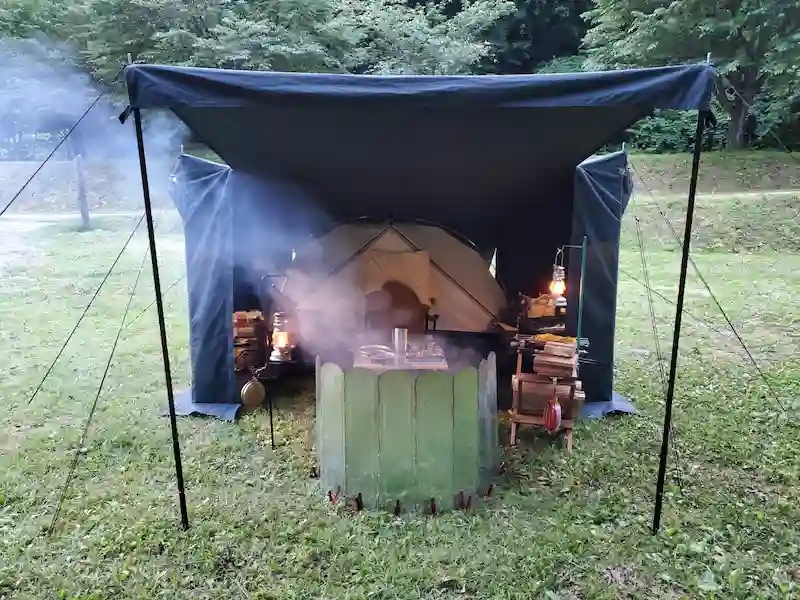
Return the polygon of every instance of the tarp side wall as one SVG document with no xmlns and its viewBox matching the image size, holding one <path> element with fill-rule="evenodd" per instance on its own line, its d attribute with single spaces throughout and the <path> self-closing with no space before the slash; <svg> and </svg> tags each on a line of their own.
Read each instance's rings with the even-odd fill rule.
<svg viewBox="0 0 800 600">
<path fill-rule="evenodd" d="M 584 234 L 588 237 L 587 258 L 583 285 L 584 304 L 581 336 L 589 339 L 590 345 L 586 360 L 580 366 L 580 376 L 583 383 L 587 402 L 612 402 L 613 396 L 614 341 L 619 260 L 620 222 L 632 190 L 626 153 L 618 152 L 613 154 L 591 158 L 577 167 L 575 177 L 571 245 L 581 245 Z M 579 249 L 570 250 L 568 261 L 568 330 L 572 335 L 576 334 L 579 301 L 581 253 Z"/>
<path fill-rule="evenodd" d="M 234 286 L 232 256 L 233 243 L 232 218 L 232 204 L 226 196 L 231 171 L 226 167 L 189 156 L 182 156 L 176 165 L 173 198 L 184 224 L 188 298 L 190 322 L 190 343 L 193 401 L 198 404 L 236 402 L 236 389 L 234 373 L 232 318 Z"/>
</svg>

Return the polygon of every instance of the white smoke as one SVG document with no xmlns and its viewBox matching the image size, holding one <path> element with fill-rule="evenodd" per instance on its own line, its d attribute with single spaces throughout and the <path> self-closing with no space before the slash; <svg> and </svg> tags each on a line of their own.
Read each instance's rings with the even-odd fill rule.
<svg viewBox="0 0 800 600">
<path fill-rule="evenodd" d="M 76 200 L 79 176 L 76 172 L 75 157 L 79 154 L 90 212 L 139 211 L 143 208 L 135 137 L 132 122 L 122 126 L 117 118 L 126 105 L 124 87 L 119 81 L 98 100 L 104 89 L 94 81 L 68 46 L 37 37 L 37 39 L 0 39 L 0 79 L 2 86 L 0 97 L 0 207 L 5 206 L 54 149 L 62 142 L 58 150 L 36 176 L 12 207 L 9 212 L 77 212 Z M 171 115 L 147 113 L 144 124 L 148 163 L 154 188 L 154 203 L 162 206 L 169 201 L 165 193 L 170 165 L 179 151 L 186 129 Z"/>
</svg>

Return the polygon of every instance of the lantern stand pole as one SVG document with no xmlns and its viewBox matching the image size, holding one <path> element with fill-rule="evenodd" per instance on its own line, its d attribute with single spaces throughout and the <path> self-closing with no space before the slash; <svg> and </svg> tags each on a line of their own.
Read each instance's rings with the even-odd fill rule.
<svg viewBox="0 0 800 600">
<path fill-rule="evenodd" d="M 142 183 L 142 188 L 149 241 L 149 245 L 158 318 L 169 413 L 179 501 L 181 523 L 184 530 L 189 529 L 189 524 L 179 439 L 178 434 L 173 388 L 170 369 L 169 356 L 160 281 L 151 201 L 147 170 L 140 109 L 135 107 L 133 111 L 137 141 Z"/>
<path fill-rule="evenodd" d="M 584 294 L 584 277 L 586 264 L 588 243 L 588 236 L 584 235 L 582 241 L 581 245 L 567 244 L 560 247 L 561 253 L 565 249 L 581 249 L 581 255 L 580 282 L 579 292 L 578 313 L 576 336 L 576 343 L 578 350 L 580 347 L 580 342 L 582 329 Z"/>
<path fill-rule="evenodd" d="M 656 534 L 660 527 L 669 443 L 677 366 L 682 317 L 690 247 L 702 142 L 707 112 L 702 110 L 698 112 L 691 175 L 689 189 L 678 289 L 669 374 L 667 387 L 661 449 L 652 527 L 652 534 Z"/>
<path fill-rule="evenodd" d="M 579 297 L 578 316 L 576 336 L 578 349 L 580 348 L 580 344 L 582 329 L 584 294 L 584 277 L 586 264 L 588 236 L 584 235 L 581 246 L 581 263 L 580 280 Z"/>
<path fill-rule="evenodd" d="M 271 447 L 274 451 L 275 447 L 274 427 L 273 422 L 273 397 L 271 392 L 268 392 L 268 401 L 269 417 L 270 425 L 271 443 Z"/>
</svg>

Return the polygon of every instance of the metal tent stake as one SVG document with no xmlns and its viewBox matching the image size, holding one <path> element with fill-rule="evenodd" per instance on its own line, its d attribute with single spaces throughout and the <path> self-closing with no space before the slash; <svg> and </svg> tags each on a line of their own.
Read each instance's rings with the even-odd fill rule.
<svg viewBox="0 0 800 600">
<path fill-rule="evenodd" d="M 156 248 L 154 227 L 144 145 L 143 134 L 140 109 L 133 109 L 141 174 L 143 197 L 144 201 L 155 292 L 166 386 L 174 456 L 181 518 L 181 522 L 184 529 L 189 529 L 189 524 L 179 440 L 173 389 L 171 377 L 167 339 Z"/>
<path fill-rule="evenodd" d="M 669 442 L 671 428 L 672 410 L 679 349 L 679 343 L 689 255 L 690 246 L 702 141 L 706 117 L 706 111 L 699 111 L 697 121 L 690 183 L 681 260 L 678 292 L 667 390 L 661 449 L 652 528 L 652 533 L 656 534 L 660 527 Z"/>
</svg>

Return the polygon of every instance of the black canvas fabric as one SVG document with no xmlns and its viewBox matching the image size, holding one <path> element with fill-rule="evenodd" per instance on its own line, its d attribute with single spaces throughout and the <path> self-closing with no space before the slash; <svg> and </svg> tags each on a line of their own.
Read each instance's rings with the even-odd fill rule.
<svg viewBox="0 0 800 600">
<path fill-rule="evenodd" d="M 561 75 L 438 77 L 391 77 L 250 72 L 143 65 L 130 65 L 125 72 L 131 107 L 170 109 L 231 168 L 183 158 L 179 207 L 186 223 L 188 268 L 205 272 L 189 276 L 193 363 L 196 377 L 207 389 L 195 393 L 195 399 L 219 398 L 229 392 L 229 367 L 232 360 L 230 312 L 258 297 L 265 265 L 284 265 L 299 239 L 322 232 L 341 222 L 364 217 L 379 220 L 422 220 L 445 227 L 470 240 L 484 257 L 496 253 L 497 276 L 512 301 L 518 293 L 534 295 L 547 289 L 555 247 L 573 241 L 581 229 L 592 237 L 612 231 L 594 223 L 605 220 L 605 195 L 588 191 L 599 176 L 586 179 L 577 165 L 656 108 L 707 109 L 715 75 L 710 64 Z M 600 264 L 616 267 L 616 258 L 606 254 L 602 261 L 595 256 L 586 278 L 586 292 L 600 297 L 595 304 L 599 317 L 586 316 L 586 327 L 598 327 L 592 346 L 600 353 L 612 330 L 616 275 L 600 277 Z M 200 358 L 215 366 L 200 374 Z M 601 291 L 602 281 L 614 285 Z M 240 227 L 241 222 L 263 227 Z"/>
<path fill-rule="evenodd" d="M 192 402 L 200 404 L 233 402 L 236 398 L 236 387 L 234 374 L 232 316 L 234 309 L 233 216 L 233 206 L 227 193 L 231 170 L 218 164 L 192 157 L 180 157 L 174 172 L 172 196 L 183 221 L 184 229 L 190 333 L 190 354 L 192 377 Z"/>
<path fill-rule="evenodd" d="M 270 193 L 283 197 L 297 191 L 265 184 L 247 176 L 240 176 L 227 166 L 184 155 L 176 164 L 174 197 L 184 222 L 189 298 L 193 399 L 195 403 L 238 402 L 233 378 L 232 327 L 230 315 L 233 311 L 260 308 L 268 312 L 269 297 L 264 293 L 264 277 L 271 270 L 256 262 L 259 256 L 278 256 L 275 248 L 291 247 L 299 241 L 307 227 L 324 228 L 322 219 L 310 224 L 307 216 L 297 224 L 284 217 L 276 228 L 273 223 L 253 227 L 251 223 L 268 221 L 268 216 L 258 212 L 258 206 L 269 202 Z M 546 263 L 548 269 L 536 285 L 547 286 L 556 247 L 566 243 L 580 245 L 585 234 L 588 240 L 584 290 L 582 336 L 591 339 L 588 361 L 580 367 L 588 402 L 610 402 L 612 397 L 615 318 L 619 251 L 620 221 L 632 192 L 626 153 L 619 152 L 589 159 L 578 166 L 564 192 L 572 195 L 572 202 L 562 201 L 566 208 L 553 219 L 560 227 L 538 227 L 542 248 L 539 262 Z M 567 256 L 568 275 L 569 333 L 576 335 L 580 285 L 580 250 L 571 250 Z M 290 254 L 271 264 L 277 272 L 287 264 Z M 237 227 L 237 223 L 248 223 L 247 227 Z"/>
<path fill-rule="evenodd" d="M 543 248 L 553 246 L 547 238 L 526 246 L 526 228 L 546 217 L 560 232 L 568 231 L 571 182 L 576 165 L 655 108 L 698 109 L 707 107 L 715 72 L 708 64 L 675 67 L 557 75 L 437 77 L 384 77 L 251 72 L 144 65 L 133 65 L 125 69 L 130 101 L 135 108 L 170 108 L 237 173 L 292 183 L 310 196 L 323 222 L 339 222 L 365 216 L 381 219 L 422 219 L 451 228 L 472 240 L 482 252 L 498 249 L 497 275 L 510 294 L 535 292 L 548 267 L 540 263 Z M 274 219 L 299 208 L 295 203 L 273 198 Z"/>
<path fill-rule="evenodd" d="M 590 344 L 586 358 L 581 364 L 580 371 L 587 402 L 612 402 L 613 396 L 614 340 L 619 258 L 620 224 L 632 192 L 632 185 L 626 152 L 619 152 L 585 160 L 575 171 L 573 204 L 570 245 L 581 246 L 585 235 L 587 240 L 586 264 L 583 279 L 581 283 L 581 249 L 571 249 L 568 255 L 567 295 L 568 303 L 568 333 L 576 336 L 581 285 L 584 298 L 582 311 L 581 336 L 589 339 Z"/>
</svg>

